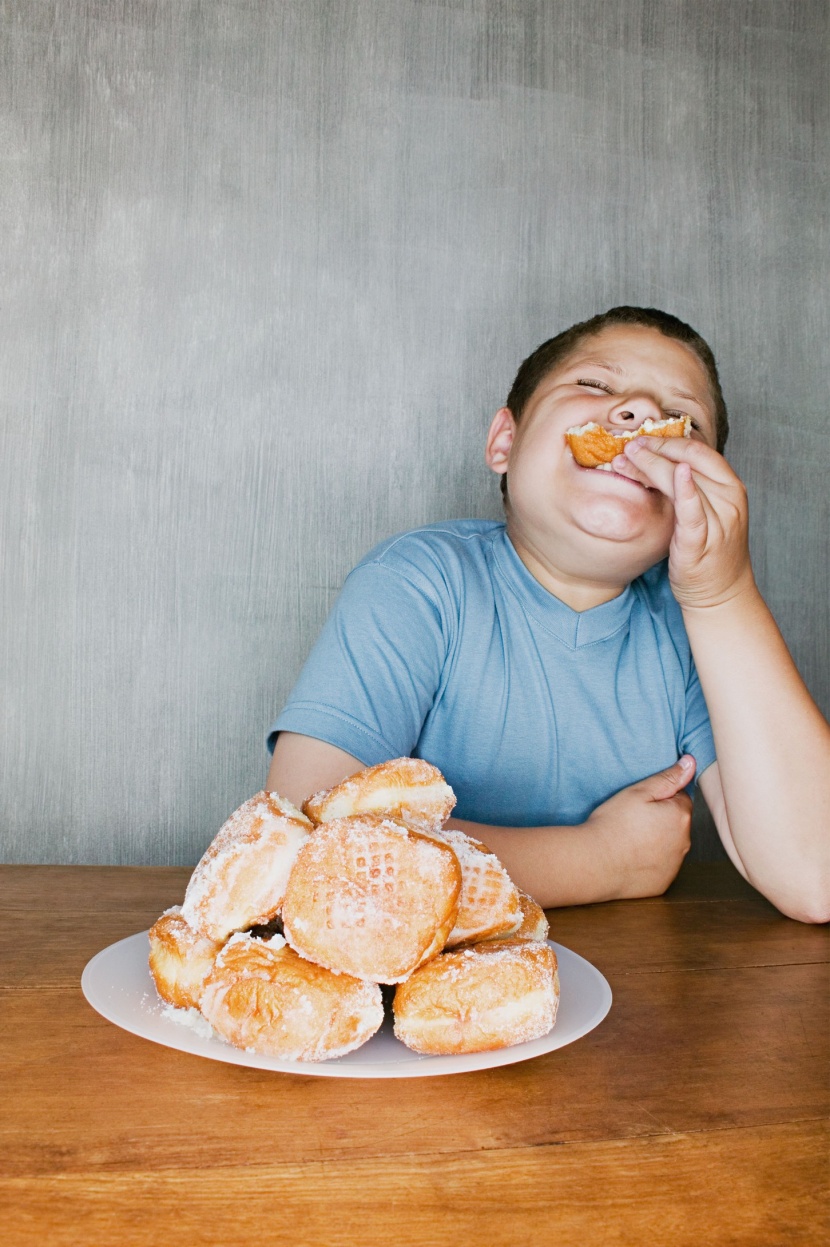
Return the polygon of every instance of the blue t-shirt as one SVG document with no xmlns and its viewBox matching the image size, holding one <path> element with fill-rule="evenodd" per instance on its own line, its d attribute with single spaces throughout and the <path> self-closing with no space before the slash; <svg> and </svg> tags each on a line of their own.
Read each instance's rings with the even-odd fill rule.
<svg viewBox="0 0 830 1247">
<path fill-rule="evenodd" d="M 613 793 L 674 763 L 684 751 L 696 757 L 698 775 L 716 759 L 710 723 L 679 608 L 670 590 L 666 562 L 654 566 L 611 602 L 577 613 L 543 588 L 521 562 L 501 522 L 462 520 L 428 526 L 389 539 L 370 552 L 350 574 L 287 703 L 270 731 L 269 744 L 282 729 L 318 738 L 349 752 L 367 766 L 399 756 L 423 757 L 440 769 L 458 796 L 454 816 L 494 826 L 577 825 Z"/>
</svg>

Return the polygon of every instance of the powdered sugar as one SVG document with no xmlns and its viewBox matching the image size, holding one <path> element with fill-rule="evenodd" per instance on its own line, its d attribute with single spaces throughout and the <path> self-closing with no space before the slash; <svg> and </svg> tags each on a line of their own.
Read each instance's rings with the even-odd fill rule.
<svg viewBox="0 0 830 1247">
<path fill-rule="evenodd" d="M 291 804 L 275 794 L 263 792 L 245 802 L 224 824 L 195 869 L 188 885 L 182 909 L 183 914 L 190 924 L 218 939 L 234 931 L 266 922 L 278 912 L 292 866 L 312 826 L 309 820 Z"/>
<path fill-rule="evenodd" d="M 522 916 L 519 894 L 499 859 L 482 844 L 458 830 L 451 829 L 433 833 L 435 838 L 448 845 L 458 858 L 462 874 L 462 886 L 456 919 L 447 941 L 447 947 L 496 934 L 509 934 L 519 926 Z"/>
<path fill-rule="evenodd" d="M 492 945 L 482 944 L 461 951 L 447 952 L 421 968 L 395 993 L 395 1035 L 410 1047 L 426 1054 L 477 1052 L 503 1047 L 543 1036 L 554 1026 L 558 1004 L 559 989 L 555 954 L 545 942 L 504 942 Z"/>
<path fill-rule="evenodd" d="M 200 1012 L 196 1008 L 179 1009 L 170 1004 L 166 1004 L 161 1011 L 161 1016 L 168 1020 L 192 1030 L 201 1037 L 207 1039 L 216 1038 L 215 1033 L 210 1025 Z"/>
<path fill-rule="evenodd" d="M 414 832 L 395 819 L 374 813 L 324 822 L 302 848 L 289 882 L 282 913 L 287 940 L 301 955 L 328 968 L 377 982 L 397 982 L 412 971 L 439 938 L 435 952 L 439 951 L 454 917 L 460 885 L 460 870 L 455 855 L 445 844 Z"/>
</svg>

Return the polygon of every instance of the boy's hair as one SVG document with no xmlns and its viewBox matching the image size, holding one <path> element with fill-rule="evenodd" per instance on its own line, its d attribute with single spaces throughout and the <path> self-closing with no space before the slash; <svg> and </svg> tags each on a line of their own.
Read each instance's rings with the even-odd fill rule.
<svg viewBox="0 0 830 1247">
<path fill-rule="evenodd" d="M 634 325 L 655 329 L 667 337 L 676 339 L 694 351 L 707 372 L 715 408 L 717 450 L 722 453 L 728 436 L 729 427 L 727 410 L 721 387 L 714 355 L 707 343 L 692 327 L 673 315 L 654 308 L 619 306 L 572 326 L 542 344 L 521 364 L 505 404 L 518 424 L 531 397 L 543 380 L 586 339 L 611 326 Z M 502 496 L 507 497 L 507 475 L 501 477 Z"/>
</svg>

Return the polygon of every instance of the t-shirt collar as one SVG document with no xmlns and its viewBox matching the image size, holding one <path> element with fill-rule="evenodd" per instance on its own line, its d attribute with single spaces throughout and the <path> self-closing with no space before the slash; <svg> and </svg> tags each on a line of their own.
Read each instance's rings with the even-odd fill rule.
<svg viewBox="0 0 830 1247">
<path fill-rule="evenodd" d="M 633 602 L 633 591 L 631 585 L 627 586 L 620 595 L 605 603 L 581 612 L 576 611 L 547 590 L 538 582 L 521 560 L 508 536 L 506 526 L 493 544 L 498 569 L 526 611 L 539 624 L 573 649 L 603 640 L 617 632 L 628 620 Z"/>
</svg>

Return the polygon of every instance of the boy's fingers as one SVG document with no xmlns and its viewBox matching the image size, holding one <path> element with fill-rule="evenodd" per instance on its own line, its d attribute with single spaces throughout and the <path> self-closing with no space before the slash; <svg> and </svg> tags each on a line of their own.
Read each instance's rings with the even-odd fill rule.
<svg viewBox="0 0 830 1247">
<path fill-rule="evenodd" d="M 651 436 L 642 436 L 625 443 L 624 452 L 645 468 L 661 460 L 676 463 L 687 462 L 697 474 L 719 484 L 732 484 L 738 479 L 723 456 L 711 447 L 696 439 L 686 438 L 663 438 Z"/>
<path fill-rule="evenodd" d="M 635 438 L 624 446 L 622 459 L 632 464 L 638 471 L 643 482 L 654 488 L 658 489 L 672 500 L 674 493 L 673 485 L 676 463 L 660 454 L 654 452 L 647 442 L 661 440 L 654 438 Z"/>
<path fill-rule="evenodd" d="M 694 776 L 696 765 L 694 757 L 690 755 L 683 755 L 677 762 L 670 767 L 642 781 L 641 787 L 645 788 L 649 799 L 656 801 L 670 799 L 689 784 Z"/>
<path fill-rule="evenodd" d="M 681 522 L 693 522 L 700 527 L 704 516 L 712 519 L 721 503 L 733 495 L 733 486 L 741 484 L 718 454 L 708 447 L 695 443 L 692 448 L 695 455 L 701 451 L 724 464 L 728 475 L 727 479 L 717 479 L 712 475 L 701 474 L 690 458 L 670 458 L 668 448 L 663 452 L 662 445 L 671 441 L 680 443 L 682 439 L 639 438 L 625 445 L 625 453 L 613 461 L 614 469 L 660 491 L 673 502 Z M 678 506 L 679 501 L 681 509 L 686 502 L 686 512 L 681 516 Z M 649 442 L 659 444 L 656 451 L 649 446 Z M 626 470 L 625 464 L 632 464 L 631 469 Z"/>
<path fill-rule="evenodd" d="M 674 509 L 679 529 L 676 535 L 679 541 L 686 542 L 690 539 L 693 545 L 705 543 L 710 522 L 704 497 L 696 487 L 690 466 L 686 464 L 679 464 L 674 467 L 673 484 L 673 495 Z"/>
<path fill-rule="evenodd" d="M 614 471 L 650 488 L 656 489 L 673 500 L 673 476 L 676 465 L 653 456 L 650 461 L 640 457 L 635 458 L 625 453 L 616 456 L 612 462 Z"/>
</svg>

